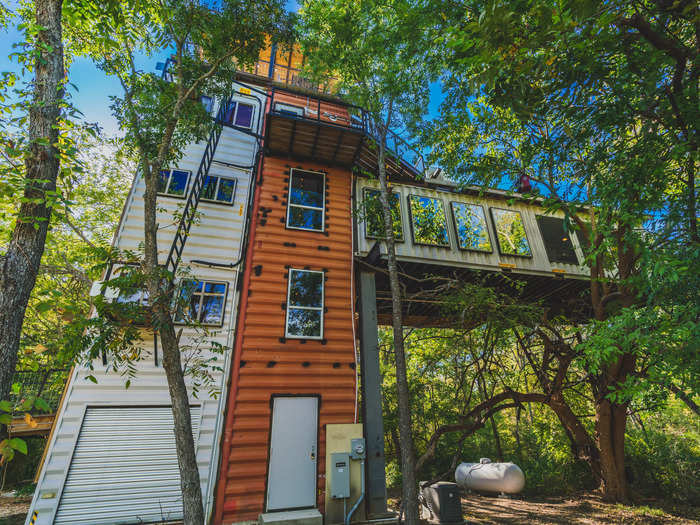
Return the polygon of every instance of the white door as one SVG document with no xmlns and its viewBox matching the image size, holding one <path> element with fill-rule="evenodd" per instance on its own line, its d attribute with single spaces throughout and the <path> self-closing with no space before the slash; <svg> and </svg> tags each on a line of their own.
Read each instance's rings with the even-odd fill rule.
<svg viewBox="0 0 700 525">
<path fill-rule="evenodd" d="M 172 411 L 170 407 L 87 407 L 71 462 L 54 523 L 59 524 L 110 524 L 156 522 L 182 519 L 182 504 L 180 480 L 173 428 Z M 191 418 L 196 445 L 199 425 L 199 407 L 191 407 Z"/>
<path fill-rule="evenodd" d="M 318 407 L 318 397 L 274 397 L 273 402 L 267 490 L 267 511 L 314 507 L 316 503 Z"/>
</svg>

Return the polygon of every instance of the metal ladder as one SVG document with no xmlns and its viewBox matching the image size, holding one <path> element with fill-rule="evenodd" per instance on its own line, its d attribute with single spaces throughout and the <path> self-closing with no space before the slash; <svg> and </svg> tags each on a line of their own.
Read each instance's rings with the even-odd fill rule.
<svg viewBox="0 0 700 525">
<path fill-rule="evenodd" d="M 186 200 L 178 226 L 166 261 L 164 266 L 166 270 L 170 272 L 170 279 L 174 279 L 196 212 L 205 180 L 209 172 L 213 159 L 223 128 L 222 123 L 225 110 L 231 97 L 227 97 L 221 104 L 216 115 L 214 127 L 210 133 L 198 170 L 192 182 L 191 189 Z"/>
</svg>

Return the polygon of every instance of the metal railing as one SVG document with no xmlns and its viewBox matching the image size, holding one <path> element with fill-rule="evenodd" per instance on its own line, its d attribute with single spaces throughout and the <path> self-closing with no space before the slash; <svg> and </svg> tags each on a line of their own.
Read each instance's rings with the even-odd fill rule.
<svg viewBox="0 0 700 525">
<path fill-rule="evenodd" d="M 271 91 L 271 98 L 270 113 L 277 115 L 282 115 L 288 118 L 306 121 L 314 121 L 322 125 L 358 130 L 376 143 L 381 139 L 371 124 L 371 118 L 369 112 L 358 106 L 338 100 L 330 100 L 315 96 L 315 101 L 309 101 L 309 97 L 294 93 L 293 91 L 278 87 L 273 87 Z M 391 129 L 386 129 L 386 141 L 387 157 L 409 169 L 413 174 L 421 177 L 425 176 L 428 167 L 421 152 Z M 302 110 L 302 115 L 295 114 L 281 106 L 278 108 L 277 104 L 283 104 L 296 107 Z M 295 100 L 304 105 L 296 105 Z"/>
<path fill-rule="evenodd" d="M 32 398 L 40 398 L 48 404 L 52 412 L 56 412 L 69 372 L 68 368 L 48 368 L 36 370 L 17 370 L 14 375 L 13 382 L 19 384 L 19 390 L 10 394 L 10 400 L 17 412 L 25 412 L 20 409 L 22 403 L 26 400 Z M 32 412 L 37 412 L 36 408 L 29 411 Z"/>
</svg>

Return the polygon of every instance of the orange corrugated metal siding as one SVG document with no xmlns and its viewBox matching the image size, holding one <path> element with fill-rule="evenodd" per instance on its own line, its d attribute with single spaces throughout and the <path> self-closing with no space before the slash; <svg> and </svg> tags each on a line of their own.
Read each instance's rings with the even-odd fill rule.
<svg viewBox="0 0 700 525">
<path fill-rule="evenodd" d="M 324 500 L 325 438 L 324 425 L 328 423 L 350 423 L 354 417 L 355 381 L 351 307 L 351 236 L 350 171 L 310 164 L 298 165 L 282 159 L 264 158 L 262 183 L 258 188 L 261 210 L 254 219 L 255 237 L 252 249 L 252 268 L 262 265 L 260 274 L 250 273 L 250 291 L 243 326 L 239 326 L 239 335 L 242 339 L 241 366 L 234 382 L 238 385 L 234 407 L 232 427 L 225 429 L 226 434 L 232 430 L 232 437 L 224 446 L 229 448 L 227 464 L 222 465 L 219 483 L 224 485 L 223 501 L 216 501 L 223 524 L 256 519 L 264 509 L 270 424 L 270 399 L 273 394 L 320 394 L 317 503 L 321 508 Z M 300 268 L 327 269 L 325 287 L 324 344 L 320 341 L 287 339 L 284 343 L 285 313 L 281 305 L 287 301 L 287 265 Z M 326 214 L 327 234 L 285 229 L 289 173 L 291 167 L 327 172 L 327 201 Z M 330 251 L 319 250 L 318 246 L 328 246 Z M 284 242 L 295 243 L 296 247 L 285 246 Z M 262 210 L 268 210 L 265 218 Z"/>
</svg>

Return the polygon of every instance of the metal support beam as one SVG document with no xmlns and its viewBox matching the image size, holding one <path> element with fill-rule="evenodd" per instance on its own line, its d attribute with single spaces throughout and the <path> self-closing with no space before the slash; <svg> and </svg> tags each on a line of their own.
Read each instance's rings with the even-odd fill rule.
<svg viewBox="0 0 700 525">
<path fill-rule="evenodd" d="M 369 519 L 387 516 L 387 501 L 385 467 L 384 442 L 380 364 L 379 358 L 375 276 L 373 272 L 359 270 L 360 332 L 361 366 L 362 376 L 362 413 L 367 449 L 367 507 Z"/>
</svg>

